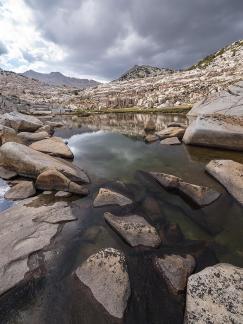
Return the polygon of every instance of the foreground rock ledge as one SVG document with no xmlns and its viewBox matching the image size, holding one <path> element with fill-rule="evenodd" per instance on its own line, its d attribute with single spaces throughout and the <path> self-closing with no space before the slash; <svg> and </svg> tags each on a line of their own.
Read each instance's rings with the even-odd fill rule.
<svg viewBox="0 0 243 324">
<path fill-rule="evenodd" d="M 89 287 L 97 301 L 109 312 L 109 314 L 117 318 L 122 318 L 126 308 L 128 299 L 130 295 L 130 286 L 125 257 L 123 253 L 112 248 L 108 248 L 99 251 L 99 252 L 91 256 L 76 270 L 76 274 L 82 283 Z"/>
<path fill-rule="evenodd" d="M 200 186 L 192 184 L 185 182 L 180 178 L 175 176 L 163 173 L 150 172 L 150 175 L 158 181 L 164 188 L 177 190 L 184 195 L 188 197 L 195 203 L 200 206 L 204 206 L 208 205 L 212 203 L 219 198 L 221 194 L 214 190 L 210 188 L 204 186 Z"/>
<path fill-rule="evenodd" d="M 161 240 L 155 228 L 148 223 L 143 217 L 136 215 L 132 215 L 123 217 L 117 216 L 107 212 L 104 215 L 105 220 L 130 244 L 133 247 L 141 245 L 151 247 L 157 247 L 161 244 Z"/>
<path fill-rule="evenodd" d="M 15 112 L 10 112 L 12 113 L 7 113 L 2 116 L 2 122 L 3 122 L 5 126 L 10 127 L 14 129 L 19 132 L 21 131 L 25 131 L 30 132 L 35 131 L 40 128 L 43 124 L 38 118 L 31 116 Z"/>
<path fill-rule="evenodd" d="M 243 165 L 239 163 L 235 162 L 231 160 L 212 160 L 206 167 L 206 171 L 220 182 L 235 199 L 242 205 L 243 205 Z"/>
<path fill-rule="evenodd" d="M 71 209 L 66 202 L 57 202 L 49 206 L 45 205 L 39 206 L 38 200 L 37 196 L 20 202 L 13 207 L 1 213 L 0 214 L 0 291 L 0 295 L 19 284 L 23 280 L 25 275 L 29 270 L 27 262 L 28 262 L 28 256 L 36 251 L 40 250 L 49 244 L 51 239 L 57 232 L 58 224 L 62 222 L 76 220 L 76 217 L 74 217 Z"/>
<path fill-rule="evenodd" d="M 69 179 L 74 182 L 89 183 L 89 179 L 85 172 L 71 163 L 63 160 L 59 160 L 48 155 L 37 151 L 31 148 L 21 144 L 9 142 L 1 146 L 0 151 L 0 164 L 4 167 L 16 172 L 19 175 L 25 176 L 33 178 L 37 178 L 41 173 L 49 169 L 55 169 L 65 175 Z"/>
<path fill-rule="evenodd" d="M 187 295 L 186 306 L 185 323 L 189 324 L 200 323 L 215 323 L 219 324 L 224 323 L 236 323 L 238 324 L 243 323 L 243 292 L 242 288 L 243 276 L 243 268 L 238 268 L 228 264 L 219 264 L 213 267 L 209 267 L 200 272 L 190 276 L 187 285 Z"/>
<path fill-rule="evenodd" d="M 110 189 L 101 188 L 93 203 L 94 207 L 100 207 L 108 205 L 115 205 L 124 206 L 132 204 L 132 200 L 119 193 L 109 190 Z"/>
<path fill-rule="evenodd" d="M 162 275 L 172 293 L 177 294 L 181 292 L 186 288 L 187 280 L 189 276 L 193 271 L 195 267 L 195 258 L 190 255 L 186 255 L 186 258 L 179 255 L 167 255 L 162 258 L 155 258 L 155 265 L 157 269 Z"/>
</svg>

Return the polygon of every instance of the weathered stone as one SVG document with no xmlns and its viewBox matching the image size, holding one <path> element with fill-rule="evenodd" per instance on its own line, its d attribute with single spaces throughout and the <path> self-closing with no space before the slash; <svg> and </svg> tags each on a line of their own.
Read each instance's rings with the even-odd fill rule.
<svg viewBox="0 0 243 324">
<path fill-rule="evenodd" d="M 35 187 L 32 181 L 19 181 L 11 187 L 10 190 L 7 191 L 4 196 L 5 199 L 14 200 L 20 200 L 28 198 L 34 196 L 36 193 Z"/>
<path fill-rule="evenodd" d="M 186 258 L 179 255 L 167 255 L 162 258 L 155 257 L 155 265 L 159 272 L 161 273 L 167 284 L 169 289 L 175 294 L 182 292 L 186 288 L 187 280 L 189 276 L 193 271 L 195 267 L 195 259 L 190 255 L 186 255 Z"/>
<path fill-rule="evenodd" d="M 55 195 L 55 197 L 60 198 L 68 198 L 72 196 L 72 193 L 63 191 L 58 191 Z"/>
<path fill-rule="evenodd" d="M 206 268 L 200 272 L 190 276 L 188 281 L 187 288 L 185 323 L 189 324 L 200 323 L 198 324 L 209 323 L 213 323 L 217 324 L 226 323 L 235 323 L 239 324 L 243 323 L 243 292 L 242 288 L 243 276 L 243 268 L 238 268 L 228 264 L 218 264 L 214 266 Z"/>
<path fill-rule="evenodd" d="M 212 160 L 206 167 L 206 171 L 220 182 L 227 190 L 239 203 L 243 205 L 243 165 L 239 163 L 235 162 L 231 160 Z"/>
<path fill-rule="evenodd" d="M 57 232 L 59 222 L 69 221 L 77 219 L 73 215 L 70 207 L 65 202 L 58 202 L 51 205 L 34 205 L 35 201 L 39 201 L 37 197 L 31 198 L 18 203 L 9 209 L 0 214 L 0 252 L 1 256 L 0 261 L 0 294 L 2 294 L 15 286 L 22 281 L 29 270 L 28 263 L 28 256 L 34 252 L 40 250 L 49 244 L 51 239 Z"/>
<path fill-rule="evenodd" d="M 0 166 L 0 178 L 4 179 L 5 180 L 9 180 L 17 176 L 17 173 L 13 171 L 12 171 Z"/>
<path fill-rule="evenodd" d="M 212 203 L 219 198 L 221 194 L 214 190 L 210 188 L 204 186 L 200 186 L 192 184 L 185 182 L 180 178 L 175 176 L 163 173 L 150 172 L 150 173 L 161 185 L 167 189 L 173 189 L 177 190 L 184 195 L 188 197 L 195 203 L 200 206 L 204 206 L 208 205 Z"/>
<path fill-rule="evenodd" d="M 49 154 L 54 156 L 61 157 L 69 159 L 71 159 L 74 157 L 73 154 L 69 148 L 64 142 L 61 138 L 57 137 L 51 137 L 53 138 L 45 139 L 41 140 L 30 145 L 30 147 L 38 151 Z"/>
<path fill-rule="evenodd" d="M 225 149 L 238 150 L 243 150 L 243 115 L 240 117 L 226 116 L 218 114 L 216 115 L 204 115 L 197 117 L 197 119 L 193 121 L 187 129 L 182 141 L 186 144 L 203 146 L 216 147 Z"/>
<path fill-rule="evenodd" d="M 7 142 L 20 142 L 22 141 L 18 138 L 17 137 L 17 132 L 13 129 L 11 128 L 6 126 L 0 125 L 0 139 L 1 145 Z"/>
<path fill-rule="evenodd" d="M 180 140 L 176 137 L 170 137 L 172 138 L 168 138 L 161 141 L 160 144 L 165 145 L 179 145 L 181 144 Z"/>
<path fill-rule="evenodd" d="M 125 257 L 123 253 L 112 248 L 108 248 L 99 251 L 99 252 L 91 256 L 76 270 L 76 274 L 82 283 L 89 287 L 97 301 L 114 317 L 118 318 L 122 318 L 126 308 L 128 299 L 130 295 L 130 286 Z"/>
<path fill-rule="evenodd" d="M 156 125 L 154 121 L 150 119 L 150 120 L 147 121 L 144 127 L 144 130 L 147 131 L 155 131 L 156 127 Z"/>
<path fill-rule="evenodd" d="M 49 125 L 45 125 L 36 130 L 37 134 L 39 132 L 45 132 L 49 134 L 52 134 L 54 131 L 53 127 L 52 127 Z"/>
<path fill-rule="evenodd" d="M 150 143 L 155 142 L 159 140 L 158 136 L 150 134 L 145 137 L 145 142 Z"/>
<path fill-rule="evenodd" d="M 143 217 L 136 215 L 131 215 L 123 217 L 119 216 L 115 216 L 110 213 L 105 213 L 104 216 L 105 219 L 125 240 L 129 244 L 133 247 L 141 245 L 145 246 L 154 247 L 158 247 L 161 242 L 160 238 L 156 229 L 147 222 Z"/>
<path fill-rule="evenodd" d="M 17 136 L 22 144 L 29 145 L 33 143 L 34 142 L 43 140 L 48 138 L 51 136 L 46 132 L 33 132 L 35 133 L 27 132 L 19 132 Z"/>
<path fill-rule="evenodd" d="M 87 175 L 80 169 L 74 165 L 63 160 L 59 160 L 52 157 L 46 154 L 36 151 L 31 148 L 21 144 L 9 142 L 0 147 L 0 162 L 2 166 L 7 167 L 21 175 L 33 178 L 37 178 L 39 174 L 49 169 L 55 169 L 63 174 L 72 181 L 78 182 L 89 183 L 89 179 Z"/>
<path fill-rule="evenodd" d="M 119 193 L 111 191 L 111 190 L 103 188 L 101 188 L 93 203 L 94 207 L 99 207 L 109 205 L 115 205 L 124 206 L 132 204 L 132 200 Z"/>
<path fill-rule="evenodd" d="M 50 169 L 46 171 L 45 171 L 38 176 L 35 184 L 37 189 L 44 190 L 58 190 L 65 191 L 77 194 L 84 196 L 88 195 L 89 193 L 88 189 L 81 186 L 69 180 L 68 178 L 58 171 L 54 169 Z"/>
<path fill-rule="evenodd" d="M 20 131 L 31 131 L 35 131 L 42 126 L 43 126 L 43 123 L 37 118 L 32 116 L 26 115 L 20 113 L 14 112 L 10 112 L 12 113 L 7 113 L 3 115 L 4 123 L 4 125 L 12 128 L 19 132 Z"/>
<path fill-rule="evenodd" d="M 176 137 L 180 139 L 182 139 L 183 136 L 185 132 L 185 128 L 177 127 L 169 127 L 161 131 L 156 133 L 156 134 L 161 140 L 172 137 Z"/>
<path fill-rule="evenodd" d="M 62 122 L 58 121 L 47 121 L 47 125 L 48 125 L 54 128 L 59 128 L 64 126 L 64 124 Z"/>
</svg>

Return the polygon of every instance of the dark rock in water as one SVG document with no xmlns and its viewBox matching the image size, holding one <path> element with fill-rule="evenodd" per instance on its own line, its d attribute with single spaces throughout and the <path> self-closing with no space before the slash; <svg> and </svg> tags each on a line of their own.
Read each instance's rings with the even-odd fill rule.
<svg viewBox="0 0 243 324">
<path fill-rule="evenodd" d="M 14 200 L 20 200 L 28 198 L 34 196 L 36 193 L 35 187 L 32 181 L 18 181 L 12 188 L 5 193 L 4 197 L 5 199 Z"/>
<path fill-rule="evenodd" d="M 151 172 L 150 173 L 161 185 L 167 189 L 172 189 L 177 190 L 184 195 L 188 197 L 195 203 L 200 206 L 204 206 L 208 205 L 212 203 L 219 198 L 221 194 L 210 188 L 204 186 L 200 186 L 184 182 L 182 179 L 175 176 L 163 173 L 159 173 Z"/>
<path fill-rule="evenodd" d="M 10 112 L 12 113 L 7 113 L 2 116 L 3 122 L 4 120 L 4 125 L 12 128 L 19 132 L 23 131 L 24 132 L 30 132 L 35 131 L 39 128 L 43 126 L 43 124 L 38 118 L 31 116 L 15 112 Z"/>
<path fill-rule="evenodd" d="M 12 171 L 0 166 L 0 178 L 4 179 L 5 180 L 9 180 L 17 176 L 17 173 L 13 171 Z"/>
<path fill-rule="evenodd" d="M 243 315 L 242 311 L 243 307 L 243 295 L 242 291 L 243 273 L 243 269 L 227 264 L 218 264 L 214 266 L 206 268 L 200 272 L 190 276 L 187 285 L 187 296 L 186 305 L 185 322 L 189 324 L 200 323 L 243 323 Z"/>
<path fill-rule="evenodd" d="M 36 188 L 40 189 L 41 190 L 59 190 L 77 194 L 84 196 L 88 195 L 89 193 L 88 189 L 81 186 L 69 180 L 68 178 L 58 171 L 54 169 L 50 169 L 50 170 L 45 171 L 38 176 L 36 182 Z"/>
<path fill-rule="evenodd" d="M 0 214 L 0 252 L 1 256 L 0 261 L 0 295 L 17 285 L 24 280 L 28 280 L 25 276 L 30 270 L 28 266 L 28 256 L 34 252 L 40 250 L 49 245 L 51 238 L 56 235 L 58 227 L 58 223 L 68 221 L 72 221 L 76 219 L 73 215 L 71 208 L 65 202 L 58 202 L 51 205 L 46 205 L 36 206 L 34 202 L 38 202 L 38 197 L 30 198 L 18 203 L 9 209 Z M 30 273 L 27 277 L 30 278 Z"/>
<path fill-rule="evenodd" d="M 143 217 L 136 215 L 131 215 L 123 217 L 119 216 L 115 216 L 110 213 L 105 213 L 104 216 L 105 220 L 125 239 L 125 241 L 133 247 L 141 245 L 145 246 L 154 247 L 158 247 L 161 242 L 160 238 L 155 228 L 148 223 Z"/>
<path fill-rule="evenodd" d="M 110 315 L 119 319 L 123 318 L 124 313 L 126 309 L 128 300 L 130 295 L 130 286 L 125 257 L 123 253 L 112 248 L 108 248 L 99 251 L 99 252 L 91 256 L 76 270 L 76 274 L 81 282 L 88 286 L 96 300 L 107 310 Z"/>
<path fill-rule="evenodd" d="M 195 267 L 195 259 L 190 255 L 185 256 L 187 257 L 182 257 L 178 255 L 167 255 L 163 258 L 156 258 L 155 263 L 156 267 L 162 275 L 165 280 L 167 284 L 169 289 L 175 294 L 177 294 L 181 292 L 185 289 L 189 275 L 192 273 Z"/>
<path fill-rule="evenodd" d="M 54 169 L 64 174 L 69 180 L 76 182 L 89 183 L 89 179 L 85 172 L 76 166 L 63 160 L 59 160 L 52 157 L 46 154 L 39 152 L 21 144 L 9 142 L 0 147 L 0 162 L 2 166 L 7 167 L 19 174 L 27 177 L 36 178 L 43 172 L 50 169 Z"/>
<path fill-rule="evenodd" d="M 184 236 L 178 224 L 169 224 L 169 225 L 166 229 L 166 235 L 165 233 L 166 241 L 170 244 L 176 244 L 182 242 L 184 240 Z"/>
<path fill-rule="evenodd" d="M 206 167 L 206 171 L 220 182 L 237 201 L 242 205 L 243 205 L 243 164 L 238 163 L 231 160 L 212 160 Z"/>
<path fill-rule="evenodd" d="M 93 203 L 94 207 L 98 207 L 110 205 L 115 205 L 124 206 L 129 205 L 133 203 L 132 200 L 119 193 L 109 190 L 110 189 L 101 188 Z"/>
</svg>

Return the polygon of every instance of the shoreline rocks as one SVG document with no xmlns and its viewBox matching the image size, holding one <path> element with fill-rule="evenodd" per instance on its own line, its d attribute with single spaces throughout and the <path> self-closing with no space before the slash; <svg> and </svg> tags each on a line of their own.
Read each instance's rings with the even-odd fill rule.
<svg viewBox="0 0 243 324">
<path fill-rule="evenodd" d="M 157 247 L 161 244 L 161 240 L 155 228 L 146 221 L 143 217 L 136 215 L 130 215 L 122 217 L 123 216 L 116 216 L 108 212 L 103 215 L 105 219 L 111 227 L 115 229 L 124 240 L 133 247 L 139 246 L 139 245 L 151 247 Z"/>
<path fill-rule="evenodd" d="M 37 118 L 33 116 L 27 115 L 21 113 L 15 112 L 10 112 L 12 113 L 7 113 L 3 115 L 2 116 L 2 121 L 5 126 L 12 128 L 17 131 L 19 132 L 23 131 L 24 132 L 33 132 L 43 126 L 43 123 Z"/>
<path fill-rule="evenodd" d="M 164 188 L 177 190 L 182 194 L 186 196 L 192 200 L 195 203 L 200 206 L 205 206 L 209 205 L 219 198 L 221 194 L 214 190 L 210 188 L 204 186 L 200 186 L 188 183 L 184 181 L 180 178 L 175 176 L 163 173 L 150 172 L 149 174 L 161 184 Z"/>
<path fill-rule="evenodd" d="M 181 144 L 180 140 L 176 137 L 170 137 L 172 138 L 168 138 L 161 141 L 160 144 L 165 145 L 179 145 Z"/>
<path fill-rule="evenodd" d="M 94 207 L 100 207 L 110 205 L 114 205 L 125 206 L 129 205 L 133 203 L 132 200 L 119 193 L 115 192 L 105 188 L 100 188 L 100 189 L 93 203 Z"/>
<path fill-rule="evenodd" d="M 122 319 L 127 306 L 127 303 L 131 292 L 129 278 L 127 270 L 125 255 L 121 252 L 112 248 L 108 248 L 99 251 L 99 252 L 91 256 L 76 270 L 76 274 L 80 281 L 90 288 L 91 291 L 96 300 L 105 308 L 108 313 L 114 317 Z"/>
<path fill-rule="evenodd" d="M 179 127 L 168 127 L 154 134 L 160 138 L 158 139 L 163 140 L 167 138 L 176 137 L 179 139 L 182 139 L 184 135 L 185 131 L 185 128 Z"/>
<path fill-rule="evenodd" d="M 189 324 L 200 323 L 237 323 L 239 324 L 243 322 L 243 315 L 242 311 L 243 307 L 243 295 L 242 290 L 243 272 L 243 268 L 238 268 L 228 264 L 218 264 L 214 266 L 206 268 L 200 272 L 190 276 L 188 281 L 187 288 L 185 323 Z"/>
<path fill-rule="evenodd" d="M 16 183 L 5 193 L 4 198 L 10 200 L 20 200 L 28 198 L 33 196 L 36 194 L 36 190 L 34 185 L 32 181 L 16 181 Z"/>
</svg>

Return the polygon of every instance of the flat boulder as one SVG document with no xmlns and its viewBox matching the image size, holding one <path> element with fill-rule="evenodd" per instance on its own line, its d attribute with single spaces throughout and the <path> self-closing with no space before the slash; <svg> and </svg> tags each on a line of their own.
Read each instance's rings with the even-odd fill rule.
<svg viewBox="0 0 243 324">
<path fill-rule="evenodd" d="M 160 144 L 165 145 L 180 145 L 181 143 L 181 141 L 176 137 L 170 137 L 172 138 L 167 138 L 161 141 Z"/>
<path fill-rule="evenodd" d="M 243 205 L 243 164 L 230 160 L 211 160 L 206 167 L 206 171 L 221 183 L 234 198 L 242 205 Z"/>
<path fill-rule="evenodd" d="M 110 190 L 105 188 L 100 188 L 99 192 L 95 199 L 93 204 L 95 208 L 96 207 L 100 207 L 110 205 L 115 205 L 124 206 L 132 204 L 132 200 L 125 196 L 121 194 Z"/>
<path fill-rule="evenodd" d="M 133 247 L 141 245 L 151 247 L 157 247 L 161 244 L 161 240 L 155 228 L 146 221 L 143 217 L 136 215 L 131 215 L 123 217 L 119 216 L 116 216 L 108 212 L 103 215 L 105 219 L 111 227 L 115 229 L 122 237 L 125 241 Z"/>
<path fill-rule="evenodd" d="M 17 134 L 17 138 L 21 139 L 20 140 L 19 142 L 23 144 L 28 145 L 32 144 L 33 142 L 40 141 L 46 139 L 47 139 L 51 136 L 45 131 L 41 131 L 43 132 L 21 132 Z"/>
<path fill-rule="evenodd" d="M 111 248 L 101 250 L 97 253 L 91 256 L 76 270 L 76 274 L 80 281 L 90 289 L 94 297 L 106 310 L 109 314 L 116 318 L 122 319 L 127 306 L 127 303 L 131 293 L 129 277 L 128 275 L 126 261 L 124 254 L 118 250 Z"/>
<path fill-rule="evenodd" d="M 89 183 L 89 179 L 85 172 L 76 166 L 69 162 L 64 160 L 60 160 L 43 153 L 35 150 L 29 147 L 18 143 L 8 142 L 1 146 L 0 151 L 0 164 L 4 167 L 8 168 L 14 171 L 19 175 L 25 176 L 33 178 L 37 178 L 41 173 L 50 169 L 55 169 L 65 175 L 69 179 L 74 182 Z"/>
<path fill-rule="evenodd" d="M 2 116 L 3 122 L 4 120 L 4 125 L 10 127 L 14 129 L 18 132 L 22 131 L 25 132 L 25 131 L 30 132 L 35 131 L 42 126 L 43 126 L 43 124 L 38 118 L 16 112 L 10 112 L 12 113 L 7 113 Z"/>
<path fill-rule="evenodd" d="M 189 324 L 200 323 L 236 323 L 238 324 L 243 323 L 243 292 L 242 288 L 243 276 L 243 269 L 227 264 L 218 264 L 214 266 L 205 268 L 204 270 L 198 273 L 191 275 L 188 280 L 186 302 L 185 323 Z"/>
<path fill-rule="evenodd" d="M 176 137 L 180 139 L 182 139 L 183 136 L 185 132 L 185 128 L 181 127 L 167 127 L 167 128 L 161 131 L 156 133 L 157 136 L 162 140 L 167 138 Z"/>
<path fill-rule="evenodd" d="M 45 139 L 41 140 L 30 145 L 31 148 L 38 151 L 49 154 L 50 155 L 69 159 L 73 159 L 73 154 L 70 149 L 64 142 L 61 138 L 57 137 L 51 137 L 53 138 Z"/>
<path fill-rule="evenodd" d="M 36 190 L 34 185 L 32 181 L 18 181 L 5 193 L 4 198 L 10 200 L 20 200 L 28 198 L 33 196 L 36 194 Z"/>
<path fill-rule="evenodd" d="M 154 261 L 156 268 L 162 276 L 166 282 L 169 289 L 174 294 L 178 294 L 184 291 L 186 287 L 189 275 L 191 275 L 195 268 L 195 259 L 191 255 L 187 255 L 183 257 L 179 255 L 166 255 L 160 258 L 156 257 Z"/>
<path fill-rule="evenodd" d="M 51 205 L 39 204 L 39 197 L 33 197 L 17 203 L 12 207 L 1 213 L 0 214 L 0 252 L 1 256 L 0 261 L 0 295 L 1 295 L 25 280 L 29 280 L 25 277 L 28 272 L 30 275 L 30 270 L 28 264 L 28 257 L 35 252 L 40 250 L 49 245 L 51 240 L 56 234 L 58 229 L 59 223 L 68 222 L 76 220 L 76 217 L 73 216 L 72 209 L 64 202 L 57 202 Z"/>
<path fill-rule="evenodd" d="M 193 184 L 188 183 L 184 181 L 180 178 L 173 175 L 162 173 L 150 172 L 150 175 L 160 183 L 164 188 L 168 189 L 172 189 L 176 190 L 183 195 L 184 195 L 190 199 L 199 206 L 204 206 L 208 205 L 212 203 L 219 198 L 221 194 L 218 192 L 210 188 L 204 186 L 200 186 Z"/>
<path fill-rule="evenodd" d="M 6 168 L 0 166 L 0 178 L 4 179 L 5 180 L 9 180 L 17 176 L 17 173 Z"/>
<path fill-rule="evenodd" d="M 35 184 L 36 188 L 41 189 L 39 190 L 51 191 L 55 190 L 60 191 L 65 191 L 70 193 L 74 193 L 79 195 L 84 196 L 88 195 L 89 193 L 88 189 L 74 182 L 73 182 L 60 172 L 54 169 L 50 169 L 43 172 L 38 176 Z"/>
</svg>

